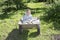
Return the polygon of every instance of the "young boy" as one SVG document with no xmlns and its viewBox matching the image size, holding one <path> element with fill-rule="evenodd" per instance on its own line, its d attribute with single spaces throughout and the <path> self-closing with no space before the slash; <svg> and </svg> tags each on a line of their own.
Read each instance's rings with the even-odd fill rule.
<svg viewBox="0 0 60 40">
<path fill-rule="evenodd" d="M 23 21 L 22 19 L 23 23 L 25 22 L 28 22 L 32 20 L 32 18 L 33 18 L 31 14 L 31 10 L 29 9 L 27 9 L 24 16 L 23 17 Z"/>
</svg>

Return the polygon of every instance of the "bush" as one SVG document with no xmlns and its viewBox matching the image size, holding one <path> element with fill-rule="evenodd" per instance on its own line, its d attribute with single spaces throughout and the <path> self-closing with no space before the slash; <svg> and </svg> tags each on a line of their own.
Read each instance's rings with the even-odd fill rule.
<svg viewBox="0 0 60 40">
<path fill-rule="evenodd" d="M 58 2 L 52 4 L 52 8 L 51 6 L 47 12 L 49 14 L 47 14 L 49 18 L 50 19 L 54 19 L 52 20 L 58 19 L 56 20 L 60 19 L 60 2 L 56 1 Z"/>
</svg>

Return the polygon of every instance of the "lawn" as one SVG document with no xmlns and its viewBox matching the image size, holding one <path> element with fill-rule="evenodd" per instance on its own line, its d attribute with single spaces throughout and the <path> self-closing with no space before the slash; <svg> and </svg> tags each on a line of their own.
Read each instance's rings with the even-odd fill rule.
<svg viewBox="0 0 60 40">
<path fill-rule="evenodd" d="M 43 21 L 45 20 L 41 18 L 43 17 L 45 12 L 48 6 L 44 3 L 42 2 L 40 3 L 27 3 L 27 5 L 30 9 L 31 7 L 32 13 L 32 15 L 36 17 L 40 17 L 41 25 L 40 24 L 41 34 L 39 35 L 36 34 L 36 29 L 29 29 L 29 31 L 27 30 L 24 31 L 22 35 L 20 34 L 19 33 L 19 29 L 18 22 L 21 18 L 23 15 L 25 9 L 21 10 L 8 12 L 8 13 L 5 18 L 4 14 L 3 16 L 2 14 L 4 13 L 2 11 L 1 13 L 1 8 L 4 8 L 4 6 L 2 7 L 0 7 L 0 40 L 51 40 L 51 35 L 54 34 L 59 34 L 60 32 L 59 30 L 54 30 L 54 29 L 53 25 L 54 27 L 53 22 L 49 22 Z M 2 16 L 1 16 L 1 15 L 2 15 Z"/>
</svg>

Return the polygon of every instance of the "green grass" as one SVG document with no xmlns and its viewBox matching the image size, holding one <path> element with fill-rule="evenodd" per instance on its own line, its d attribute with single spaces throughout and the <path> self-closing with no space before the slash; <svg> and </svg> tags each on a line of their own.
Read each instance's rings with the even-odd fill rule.
<svg viewBox="0 0 60 40">
<path fill-rule="evenodd" d="M 29 33 L 26 29 L 21 36 L 21 34 L 19 34 L 18 30 L 19 26 L 18 28 L 18 22 L 22 16 L 22 13 L 24 13 L 24 10 L 20 10 L 10 13 L 14 15 L 12 15 L 6 18 L 2 19 L 0 19 L 0 40 L 51 40 L 51 34 L 59 34 L 60 32 L 59 30 L 54 30 L 53 25 L 54 27 L 53 22 L 47 23 L 49 22 L 46 22 L 42 19 L 41 20 L 41 26 L 40 24 L 41 28 L 40 26 L 41 31 L 41 35 L 36 35 L 36 29 L 31 29 L 30 28 Z M 33 8 L 32 13 L 33 11 L 32 15 L 38 17 L 40 17 L 41 19 L 41 16 L 45 16 L 43 15 L 45 12 L 46 8 L 47 8 L 45 3 L 28 3 L 27 6 L 31 8 L 32 10 Z M 38 8 L 38 9 L 37 10 L 37 8 Z M 34 12 L 35 11 L 37 12 Z M 34 14 L 33 15 L 33 13 L 34 13 Z"/>
</svg>

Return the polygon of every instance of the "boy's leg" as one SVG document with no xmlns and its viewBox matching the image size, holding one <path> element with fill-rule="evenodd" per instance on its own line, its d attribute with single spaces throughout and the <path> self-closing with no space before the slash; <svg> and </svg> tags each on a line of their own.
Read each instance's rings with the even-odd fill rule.
<svg viewBox="0 0 60 40">
<path fill-rule="evenodd" d="M 37 33 L 40 34 L 40 26 L 41 25 L 37 24 Z"/>
<path fill-rule="evenodd" d="M 22 33 L 23 31 L 22 25 L 19 25 L 19 33 Z"/>
</svg>

